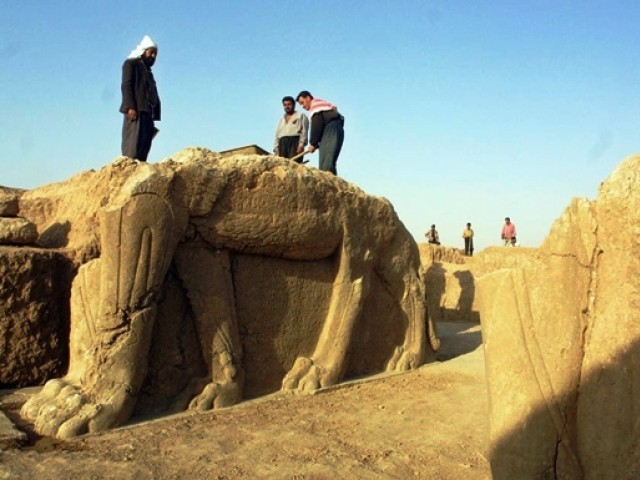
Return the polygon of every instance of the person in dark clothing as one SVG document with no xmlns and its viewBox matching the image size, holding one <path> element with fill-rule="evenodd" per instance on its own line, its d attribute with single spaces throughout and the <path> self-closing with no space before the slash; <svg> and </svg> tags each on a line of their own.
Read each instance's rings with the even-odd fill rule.
<svg viewBox="0 0 640 480">
<path fill-rule="evenodd" d="M 425 237 L 427 238 L 428 243 L 438 245 L 440 245 L 439 235 L 436 229 L 436 225 L 432 223 L 430 230 L 429 230 L 425 233 Z"/>
<path fill-rule="evenodd" d="M 124 114 L 122 134 L 122 155 L 142 161 L 146 161 L 150 150 L 153 138 L 158 131 L 153 123 L 160 120 L 160 102 L 155 81 L 151 69 L 156 59 L 158 51 L 157 45 L 150 37 L 145 35 L 139 45 L 131 53 L 122 66 L 122 103 L 119 111 Z"/>
<path fill-rule="evenodd" d="M 473 238 L 474 236 L 474 231 L 471 227 L 471 223 L 466 223 L 466 227 L 463 231 L 462 236 L 464 240 L 465 250 L 465 256 L 473 256 L 474 248 Z"/>
<path fill-rule="evenodd" d="M 304 109 L 308 111 L 311 119 L 309 147 L 308 151 L 312 153 L 319 148 L 319 169 L 331 172 L 337 176 L 337 162 L 344 140 L 344 118 L 339 112 L 335 105 L 324 100 L 314 98 L 307 90 L 299 92 L 296 100 Z"/>
</svg>

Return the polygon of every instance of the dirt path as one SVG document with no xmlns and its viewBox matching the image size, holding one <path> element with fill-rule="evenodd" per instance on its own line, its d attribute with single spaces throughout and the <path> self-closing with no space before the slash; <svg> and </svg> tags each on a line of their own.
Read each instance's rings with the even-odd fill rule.
<svg viewBox="0 0 640 480">
<path fill-rule="evenodd" d="M 491 478 L 487 457 L 487 400 L 480 332 L 477 324 L 444 321 L 438 328 L 444 344 L 436 361 L 410 373 L 372 378 L 353 382 L 312 395 L 275 394 L 226 409 L 202 414 L 186 413 L 121 428 L 107 433 L 64 442 L 41 439 L 32 447 L 0 451 L 0 479 L 296 479 L 423 479 L 470 480 Z M 0 406 L 17 405 L 16 394 L 0 396 Z"/>
</svg>

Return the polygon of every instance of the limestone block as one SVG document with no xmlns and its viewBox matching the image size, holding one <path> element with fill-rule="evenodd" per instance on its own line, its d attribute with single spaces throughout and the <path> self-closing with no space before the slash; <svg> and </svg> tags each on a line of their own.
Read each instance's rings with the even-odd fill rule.
<svg viewBox="0 0 640 480">
<path fill-rule="evenodd" d="M 27 435 L 23 432 L 17 429 L 11 421 L 6 416 L 1 410 L 0 413 L 0 451 L 9 448 L 15 448 L 27 442 Z"/>
<path fill-rule="evenodd" d="M 585 352 L 581 370 L 582 383 L 577 411 L 578 427 L 578 449 L 588 478 L 640 478 L 640 389 L 640 256 L 640 194 L 638 190 L 640 157 L 636 156 L 624 160 L 601 185 L 595 208 L 597 221 L 596 246 L 592 255 L 592 278 L 589 323 L 584 339 Z"/>
<path fill-rule="evenodd" d="M 538 249 L 528 248 L 517 248 L 489 247 L 473 257 L 463 257 L 458 249 L 449 247 L 435 246 L 424 243 L 419 245 L 422 265 L 425 272 L 424 276 L 426 285 L 428 308 L 429 313 L 435 322 L 444 321 L 481 321 L 477 289 L 476 284 L 481 277 L 497 270 L 508 269 L 531 264 L 539 257 Z"/>
<path fill-rule="evenodd" d="M 107 429 L 125 422 L 133 412 L 167 407 L 205 410 L 227 406 L 278 387 L 288 391 L 309 392 L 338 383 L 347 375 L 360 375 L 383 370 L 402 371 L 418 367 L 439 344 L 434 327 L 425 310 L 425 292 L 417 246 L 387 200 L 371 196 L 338 177 L 276 157 L 243 154 L 227 157 L 194 147 L 156 165 L 120 158 L 96 172 L 86 172 L 64 182 L 26 192 L 21 199 L 21 211 L 42 229 L 40 245 L 65 247 L 82 266 L 73 285 L 69 369 L 66 376 L 49 381 L 40 393 L 23 405 L 22 413 L 41 434 L 63 438 Z"/>
<path fill-rule="evenodd" d="M 589 269 L 579 266 L 570 258 L 557 257 L 550 262 L 512 270 L 503 269 L 480 278 L 478 284 L 480 295 L 487 381 L 490 401 L 490 441 L 492 472 L 495 478 L 544 478 L 552 472 L 560 478 L 580 478 L 581 470 L 576 451 L 576 420 L 572 413 L 576 408 L 582 353 L 582 333 L 585 325 L 580 311 L 586 307 L 588 285 L 590 278 Z"/>
<path fill-rule="evenodd" d="M 98 213 L 102 200 L 110 197 L 110 192 L 125 180 L 117 175 L 108 182 L 100 182 L 91 171 L 76 174 L 70 181 L 44 185 L 24 193 L 20 199 L 20 215 L 36 224 L 39 234 L 38 245 L 47 248 L 63 248 L 83 250 L 78 256 L 85 262 L 99 255 Z"/>
<path fill-rule="evenodd" d="M 640 402 L 640 325 L 638 314 L 640 303 L 640 200 L 640 156 L 626 158 L 602 185 L 597 200 L 575 199 L 554 224 L 548 237 L 535 255 L 515 268 L 499 270 L 480 279 L 479 285 L 490 407 L 491 466 L 494 479 L 535 478 L 634 479 L 640 476 L 640 415 L 637 406 Z"/>
<path fill-rule="evenodd" d="M 18 199 L 17 195 L 9 194 L 4 194 L 0 193 L 0 217 L 12 217 L 17 215 L 19 210 L 18 203 Z"/>
<path fill-rule="evenodd" d="M 0 244 L 9 245 L 28 245 L 35 244 L 38 237 L 37 228 L 35 224 L 26 219 L 18 217 L 13 218 L 5 217 L 0 217 Z"/>
<path fill-rule="evenodd" d="M 69 260 L 60 252 L 29 248 L 0 247 L 0 386 L 5 388 L 41 384 L 48 379 L 64 373 L 67 363 L 69 307 L 69 299 L 72 270 Z"/>
<path fill-rule="evenodd" d="M 474 256 L 469 267 L 473 270 L 475 278 L 477 278 L 501 269 L 511 269 L 519 267 L 526 268 L 530 263 L 535 262 L 539 253 L 539 249 L 534 248 L 522 247 L 513 248 L 509 247 L 488 247 Z"/>
<path fill-rule="evenodd" d="M 422 265 L 427 268 L 434 263 L 441 263 L 464 264 L 465 260 L 459 249 L 451 247 L 447 247 L 439 245 L 435 245 L 426 243 L 420 243 L 418 244 Z"/>
<path fill-rule="evenodd" d="M 246 145 L 248 146 L 237 147 L 232 149 L 221 151 L 219 152 L 221 156 L 225 157 L 230 156 L 244 154 L 250 154 L 267 155 L 271 154 L 257 145 Z"/>
</svg>

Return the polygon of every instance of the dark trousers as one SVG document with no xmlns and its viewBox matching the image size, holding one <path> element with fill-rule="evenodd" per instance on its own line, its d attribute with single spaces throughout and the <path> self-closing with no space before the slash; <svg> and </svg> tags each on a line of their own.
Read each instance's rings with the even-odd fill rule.
<svg viewBox="0 0 640 480">
<path fill-rule="evenodd" d="M 152 141 L 154 134 L 154 123 L 150 113 L 146 112 L 139 112 L 136 122 L 130 122 L 125 113 L 124 118 L 122 132 L 122 155 L 142 161 L 146 161 L 150 150 Z"/>
<path fill-rule="evenodd" d="M 473 242 L 473 237 L 466 237 L 464 238 L 465 246 L 465 255 L 470 256 L 474 255 L 473 254 L 474 249 Z"/>
<path fill-rule="evenodd" d="M 297 155 L 297 150 L 300 140 L 299 136 L 289 136 L 285 137 L 281 137 L 278 142 L 279 156 L 286 158 L 291 158 Z M 301 157 L 296 160 L 297 163 L 302 163 L 304 157 Z"/>
<path fill-rule="evenodd" d="M 319 146 L 319 170 L 329 171 L 336 175 L 337 175 L 337 162 L 344 140 L 344 131 L 341 120 L 334 120 L 325 125 L 325 126 Z"/>
</svg>

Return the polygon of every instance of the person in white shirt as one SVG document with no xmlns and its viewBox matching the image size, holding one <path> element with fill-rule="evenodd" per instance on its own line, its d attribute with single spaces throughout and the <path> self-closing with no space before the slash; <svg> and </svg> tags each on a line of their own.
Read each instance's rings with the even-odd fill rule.
<svg viewBox="0 0 640 480">
<path fill-rule="evenodd" d="M 279 122 L 276 131 L 274 146 L 274 153 L 279 156 L 286 158 L 291 158 L 303 152 L 307 144 L 308 140 L 309 120 L 305 114 L 295 111 L 295 101 L 292 96 L 285 96 L 282 100 L 285 113 Z M 299 163 L 303 163 L 303 156 L 295 160 Z"/>
</svg>

